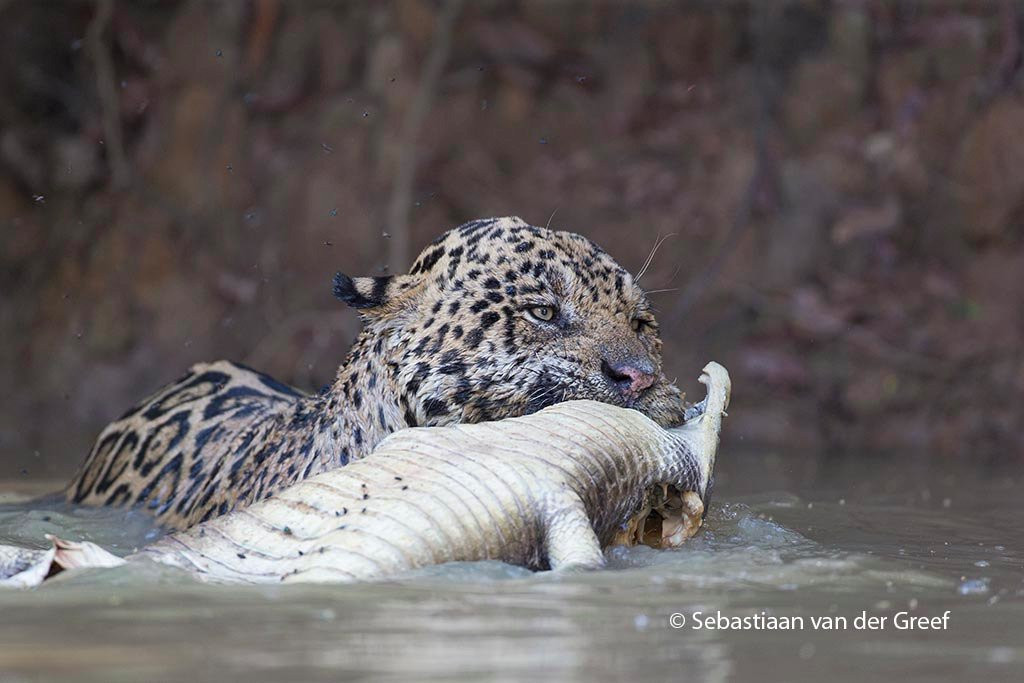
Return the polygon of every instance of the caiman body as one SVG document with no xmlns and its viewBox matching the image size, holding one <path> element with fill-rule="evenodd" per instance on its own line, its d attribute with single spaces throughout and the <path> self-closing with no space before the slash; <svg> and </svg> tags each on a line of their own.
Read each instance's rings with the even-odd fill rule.
<svg viewBox="0 0 1024 683">
<path fill-rule="evenodd" d="M 533 415 L 498 422 L 403 430 L 389 437 L 365 460 L 314 476 L 250 507 L 167 536 L 127 559 L 146 558 L 186 569 L 202 580 L 236 582 L 344 582 L 377 578 L 436 563 L 493 559 L 533 568 L 597 567 L 603 564 L 603 549 L 641 505 L 645 492 L 660 483 L 707 497 L 721 424 L 731 391 L 728 374 L 720 364 L 709 363 L 700 379 L 709 387 L 705 401 L 689 410 L 691 417 L 680 427 L 665 430 L 639 412 L 592 401 L 572 401 L 552 406 Z M 72 567 L 94 564 L 75 555 L 87 544 L 57 542 L 57 563 Z"/>
</svg>

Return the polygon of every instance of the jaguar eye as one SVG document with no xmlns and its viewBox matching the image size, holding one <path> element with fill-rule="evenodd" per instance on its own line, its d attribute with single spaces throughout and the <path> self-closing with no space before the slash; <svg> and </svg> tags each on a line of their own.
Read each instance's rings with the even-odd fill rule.
<svg viewBox="0 0 1024 683">
<path fill-rule="evenodd" d="M 547 322 L 553 320 L 557 312 L 556 308 L 552 306 L 534 306 L 529 309 L 529 314 L 536 319 L 540 321 Z"/>
</svg>

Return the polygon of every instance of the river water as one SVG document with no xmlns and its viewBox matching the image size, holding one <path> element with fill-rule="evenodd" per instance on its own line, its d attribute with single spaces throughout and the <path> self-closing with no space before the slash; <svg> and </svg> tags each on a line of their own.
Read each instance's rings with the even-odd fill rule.
<svg viewBox="0 0 1024 683">
<path fill-rule="evenodd" d="M 645 548 L 610 550 L 608 571 L 554 577 L 496 563 L 446 565 L 381 583 L 341 586 L 238 587 L 201 585 L 170 569 L 147 564 L 61 576 L 35 591 L 0 591 L 0 682 L 71 678 L 90 681 L 229 680 L 268 681 L 373 678 L 401 680 L 744 680 L 830 681 L 1020 681 L 1024 679 L 1024 509 L 1021 472 L 944 466 L 921 455 L 814 457 L 758 451 L 720 456 L 715 497 L 706 528 L 682 549 L 658 552 Z M 125 554 L 156 534 L 142 515 L 11 502 L 0 506 L 0 542 L 36 542 L 47 532 L 91 540 Z"/>
</svg>

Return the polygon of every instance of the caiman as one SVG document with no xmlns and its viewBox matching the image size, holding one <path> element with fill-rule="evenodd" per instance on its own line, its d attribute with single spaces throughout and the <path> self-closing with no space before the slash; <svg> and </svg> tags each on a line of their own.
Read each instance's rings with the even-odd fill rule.
<svg viewBox="0 0 1024 683">
<path fill-rule="evenodd" d="M 220 582 L 347 582 L 380 578 L 441 562 L 499 560 L 533 569 L 597 568 L 604 564 L 603 549 L 615 541 L 639 514 L 648 512 L 651 492 L 668 485 L 680 493 L 689 533 L 695 531 L 706 508 L 721 426 L 732 390 L 728 372 L 713 361 L 706 366 L 699 380 L 708 387 L 704 401 L 688 409 L 684 424 L 666 430 L 636 410 L 585 400 L 562 402 L 531 415 L 494 422 L 402 430 L 385 439 L 367 459 L 313 476 L 247 508 L 167 536 L 123 560 L 89 543 L 71 543 L 55 538 L 55 547 L 31 566 L 52 560 L 62 567 L 107 566 L 145 558 L 187 570 L 201 580 Z"/>
</svg>

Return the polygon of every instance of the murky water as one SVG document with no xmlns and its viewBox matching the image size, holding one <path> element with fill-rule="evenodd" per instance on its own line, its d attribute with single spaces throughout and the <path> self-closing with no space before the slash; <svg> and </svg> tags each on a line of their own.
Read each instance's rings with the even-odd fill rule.
<svg viewBox="0 0 1024 683">
<path fill-rule="evenodd" d="M 761 453 L 722 456 L 713 511 L 705 532 L 681 550 L 658 552 L 643 548 L 610 552 L 610 570 L 570 576 L 537 575 L 498 563 L 447 565 L 380 583 L 344 586 L 230 587 L 201 585 L 172 570 L 151 565 L 92 571 L 55 580 L 35 592 L 0 591 L 0 681 L 64 678 L 101 681 L 207 679 L 265 681 L 374 677 L 406 680 L 536 679 L 799 680 L 860 681 L 885 677 L 902 681 L 1024 680 L 1024 504 L 1020 474 L 953 469 L 908 457 L 824 459 Z M 141 515 L 0 504 L 0 542 L 37 540 L 47 531 L 92 540 L 125 553 L 154 534 Z M 938 617 L 935 630 L 906 629 L 908 617 Z M 756 630 L 773 618 L 788 619 L 788 629 Z M 695 611 L 722 628 L 695 628 Z M 736 625 L 729 618 L 754 616 L 760 620 Z M 859 616 L 886 618 L 863 624 Z"/>
</svg>

